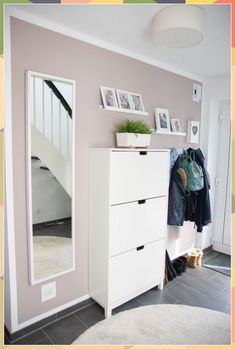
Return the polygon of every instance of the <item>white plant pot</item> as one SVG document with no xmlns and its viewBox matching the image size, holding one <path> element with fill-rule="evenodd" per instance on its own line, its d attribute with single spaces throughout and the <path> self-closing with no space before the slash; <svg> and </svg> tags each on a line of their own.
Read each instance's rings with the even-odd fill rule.
<svg viewBox="0 0 235 349">
<path fill-rule="evenodd" d="M 145 134 L 125 133 L 116 133 L 117 141 L 117 146 L 120 147 L 149 147 L 150 145 L 151 138 L 151 134 Z"/>
</svg>

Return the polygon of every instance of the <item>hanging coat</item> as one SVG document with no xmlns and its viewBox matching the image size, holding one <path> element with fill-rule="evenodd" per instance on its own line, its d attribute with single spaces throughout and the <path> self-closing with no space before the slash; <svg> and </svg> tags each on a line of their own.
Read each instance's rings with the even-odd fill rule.
<svg viewBox="0 0 235 349">
<path fill-rule="evenodd" d="M 180 155 L 175 163 L 173 168 L 171 172 L 170 184 L 169 189 L 168 212 L 168 224 L 173 225 L 182 226 L 184 222 L 185 218 L 186 198 L 185 185 L 184 176 L 181 175 L 184 171 L 182 167 L 182 159 Z"/>
<path fill-rule="evenodd" d="M 197 163 L 202 169 L 203 173 L 204 187 L 196 193 L 195 192 L 196 197 L 194 198 L 196 203 L 195 206 L 195 215 L 194 220 L 192 216 L 190 220 L 195 221 L 195 223 L 197 227 L 197 232 L 202 232 L 204 226 L 211 222 L 211 207 L 210 202 L 209 187 L 209 183 L 207 179 L 207 174 L 206 170 L 204 166 L 205 159 L 200 149 L 200 148 L 195 150 L 191 148 L 190 148 L 186 151 L 189 153 L 192 151 L 196 152 L 195 153 L 195 160 Z"/>
</svg>

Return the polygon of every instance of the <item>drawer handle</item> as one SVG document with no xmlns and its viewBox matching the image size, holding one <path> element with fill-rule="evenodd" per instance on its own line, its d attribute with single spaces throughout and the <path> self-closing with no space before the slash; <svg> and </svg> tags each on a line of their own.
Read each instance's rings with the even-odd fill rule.
<svg viewBox="0 0 235 349">
<path fill-rule="evenodd" d="M 142 155 L 147 155 L 147 151 L 140 151 L 139 154 Z"/>
<path fill-rule="evenodd" d="M 138 204 L 145 204 L 146 202 L 145 198 L 144 200 L 138 200 Z"/>
<path fill-rule="evenodd" d="M 138 251 L 144 249 L 144 245 L 140 246 L 135 249 Z"/>
</svg>

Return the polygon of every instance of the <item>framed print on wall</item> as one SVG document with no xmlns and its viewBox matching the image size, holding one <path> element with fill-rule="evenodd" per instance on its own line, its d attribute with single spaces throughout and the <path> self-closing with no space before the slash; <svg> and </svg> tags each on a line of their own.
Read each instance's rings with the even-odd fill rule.
<svg viewBox="0 0 235 349">
<path fill-rule="evenodd" d="M 194 83 L 193 86 L 193 101 L 196 102 L 200 102 L 202 93 L 202 86 L 200 84 Z"/>
<path fill-rule="evenodd" d="M 163 108 L 155 108 L 155 117 L 156 127 L 158 131 L 169 132 L 171 132 L 169 116 L 169 113 L 167 109 Z"/>
<path fill-rule="evenodd" d="M 180 121 L 179 119 L 173 119 L 173 118 L 170 120 L 171 124 L 172 131 L 176 133 L 180 133 L 181 132 L 181 128 Z"/>
<path fill-rule="evenodd" d="M 200 122 L 196 121 L 189 121 L 188 123 L 187 140 L 188 143 L 192 143 L 196 144 L 199 143 L 200 131 Z"/>
<path fill-rule="evenodd" d="M 130 92 L 118 89 L 116 89 L 117 97 L 120 110 L 132 110 L 132 105 L 130 96 Z"/>
<path fill-rule="evenodd" d="M 134 93 L 130 93 L 131 102 L 132 106 L 132 109 L 135 111 L 144 111 L 142 112 L 146 111 L 144 109 L 142 98 L 140 94 Z"/>
<path fill-rule="evenodd" d="M 108 87 L 100 86 L 100 88 L 103 104 L 104 108 L 109 109 L 114 109 L 118 108 L 118 105 L 115 90 L 114 88 Z"/>
</svg>

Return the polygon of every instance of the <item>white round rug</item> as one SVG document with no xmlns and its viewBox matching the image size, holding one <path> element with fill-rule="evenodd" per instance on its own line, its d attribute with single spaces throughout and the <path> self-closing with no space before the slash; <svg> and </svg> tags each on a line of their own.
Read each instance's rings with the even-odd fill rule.
<svg viewBox="0 0 235 349">
<path fill-rule="evenodd" d="M 215 345 L 230 344 L 230 315 L 202 308 L 182 305 L 177 305 L 165 304 L 163 305 L 155 305 L 145 306 L 122 312 L 98 323 L 85 332 L 72 343 L 75 344 L 110 344 L 123 345 L 146 344 L 158 345 L 162 344 L 183 345 L 211 344 Z"/>
</svg>

